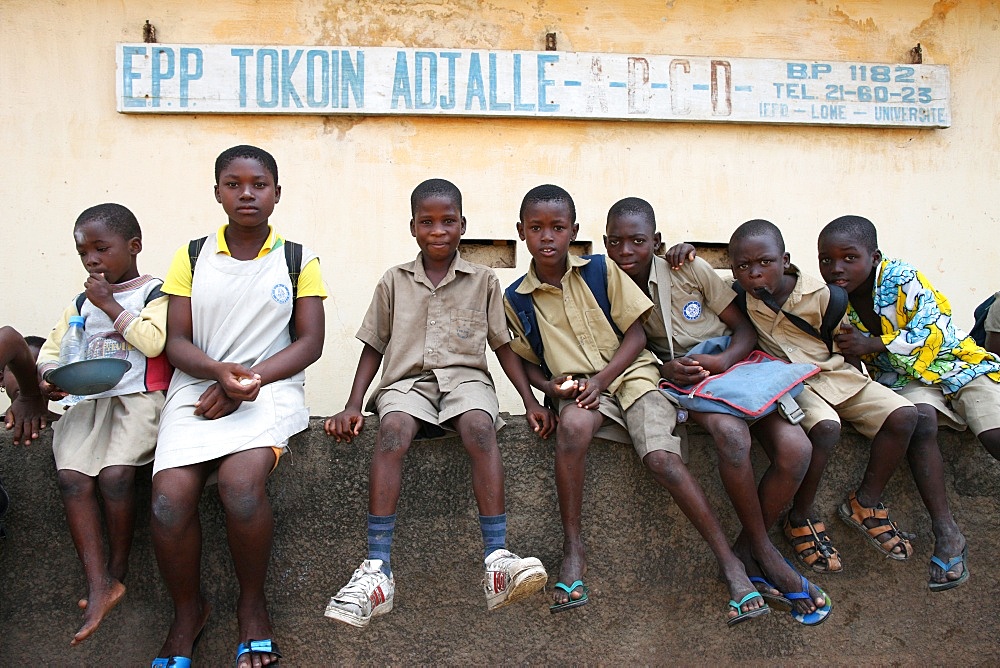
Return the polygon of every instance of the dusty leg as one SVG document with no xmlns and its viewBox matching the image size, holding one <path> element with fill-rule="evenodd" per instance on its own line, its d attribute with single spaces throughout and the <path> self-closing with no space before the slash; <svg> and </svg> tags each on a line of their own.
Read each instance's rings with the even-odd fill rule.
<svg viewBox="0 0 1000 668">
<path fill-rule="evenodd" d="M 581 516 L 586 457 L 590 442 L 604 420 L 604 416 L 596 410 L 587 410 L 571 404 L 566 406 L 561 412 L 556 435 L 555 456 L 555 476 L 560 513 L 564 534 L 563 549 L 564 553 L 560 569 L 559 582 L 569 585 L 583 578 L 586 571 L 586 555 L 581 534 Z M 560 604 L 580 598 L 584 593 L 578 589 L 569 594 L 557 588 L 553 595 L 553 603 Z"/>
<path fill-rule="evenodd" d="M 458 416 L 453 422 L 471 461 L 473 488 L 480 515 L 487 516 L 499 515 L 505 513 L 504 480 L 504 470 L 493 421 L 489 414 L 480 410 L 472 410 Z"/>
<path fill-rule="evenodd" d="M 237 606 L 237 613 L 240 630 L 240 642 L 274 638 L 268 611 L 264 588 L 273 540 L 273 516 L 265 488 L 267 478 L 275 463 L 275 453 L 269 448 L 256 448 L 225 457 L 219 468 L 219 495 L 226 514 L 227 537 L 240 590 Z M 269 654 L 247 654 L 241 658 L 239 666 L 265 666 L 277 661 L 277 656 Z"/>
<path fill-rule="evenodd" d="M 84 622 L 71 641 L 72 645 L 79 644 L 95 632 L 107 614 L 119 603 L 125 592 L 125 586 L 109 574 L 103 545 L 101 516 L 97 496 L 97 486 L 94 479 L 80 472 L 65 469 L 57 471 L 57 479 L 64 505 L 71 536 L 84 569 L 88 587 L 87 604 L 84 610 Z"/>
<path fill-rule="evenodd" d="M 200 590 L 201 528 L 198 512 L 198 501 L 210 470 L 210 463 L 162 470 L 153 477 L 151 533 L 159 570 L 174 604 L 174 618 L 158 657 L 180 656 L 191 657 L 194 642 L 207 620 L 210 609 Z"/>
</svg>

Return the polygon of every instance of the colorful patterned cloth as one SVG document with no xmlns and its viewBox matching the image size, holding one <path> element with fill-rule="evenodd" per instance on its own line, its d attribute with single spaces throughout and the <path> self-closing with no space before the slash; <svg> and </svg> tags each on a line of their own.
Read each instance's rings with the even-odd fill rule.
<svg viewBox="0 0 1000 668">
<path fill-rule="evenodd" d="M 986 351 L 953 324 L 951 307 L 946 297 L 934 289 L 924 275 L 903 261 L 886 259 L 880 264 L 874 287 L 874 308 L 881 320 L 881 338 L 888 352 L 864 356 L 863 360 L 872 376 L 877 382 L 892 388 L 899 388 L 914 379 L 928 385 L 939 385 L 946 395 L 955 393 L 977 376 L 986 375 L 1000 383 L 1000 358 Z M 851 323 L 865 334 L 870 335 L 854 309 L 850 306 L 848 313 Z"/>
</svg>

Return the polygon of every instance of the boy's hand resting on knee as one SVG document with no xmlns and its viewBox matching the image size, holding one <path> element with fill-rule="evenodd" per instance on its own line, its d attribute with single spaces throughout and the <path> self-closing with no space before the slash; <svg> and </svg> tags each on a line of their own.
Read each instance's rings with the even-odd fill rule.
<svg viewBox="0 0 1000 668">
<path fill-rule="evenodd" d="M 334 437 L 338 443 L 343 441 L 349 443 L 359 435 L 364 426 L 365 419 L 361 411 L 355 408 L 345 408 L 344 410 L 326 420 L 324 424 L 324 429 L 327 434 Z"/>
<path fill-rule="evenodd" d="M 599 373 L 588 379 L 578 382 L 579 394 L 576 400 L 578 406 L 585 409 L 592 410 L 599 408 L 601 395 L 607 388 L 607 384 L 602 380 Z"/>
<path fill-rule="evenodd" d="M 557 423 L 557 419 L 554 413 L 536 402 L 533 406 L 526 406 L 526 419 L 532 430 L 542 438 L 545 439 L 554 432 Z"/>
</svg>

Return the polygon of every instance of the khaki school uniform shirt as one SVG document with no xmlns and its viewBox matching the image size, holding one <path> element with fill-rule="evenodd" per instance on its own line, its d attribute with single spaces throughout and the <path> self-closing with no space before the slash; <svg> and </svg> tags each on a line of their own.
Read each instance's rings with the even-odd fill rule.
<svg viewBox="0 0 1000 668">
<path fill-rule="evenodd" d="M 759 348 L 774 356 L 795 363 L 811 363 L 820 367 L 820 373 L 805 380 L 806 384 L 831 405 L 837 405 L 848 399 L 861 390 L 868 381 L 867 377 L 848 363 L 839 352 L 830 353 L 824 342 L 802 331 L 786 318 L 783 313 L 775 313 L 762 301 L 747 292 L 747 308 L 748 314 L 758 333 Z M 798 316 L 818 330 L 829 301 L 829 290 L 825 283 L 801 272 L 793 264 L 788 272 L 797 275 L 795 287 L 783 306 L 783 310 Z"/>
<path fill-rule="evenodd" d="M 465 261 L 458 254 L 441 282 L 435 287 L 425 275 L 421 253 L 414 261 L 388 269 L 379 281 L 362 325 L 355 336 L 382 354 L 382 375 L 377 389 L 370 400 L 368 410 L 374 410 L 373 398 L 381 391 L 388 388 L 406 392 L 421 377 L 429 373 L 434 375 L 442 392 L 452 391 L 462 382 L 479 381 L 494 386 L 488 370 L 485 345 L 494 350 L 511 341 L 504 314 L 502 290 L 492 269 Z"/>
<path fill-rule="evenodd" d="M 591 377 L 605 368 L 619 348 L 621 342 L 590 289 L 576 268 L 591 261 L 570 255 L 567 261 L 567 273 L 563 276 L 561 289 L 540 281 L 534 273 L 534 262 L 516 292 L 532 296 L 546 363 L 555 376 L 571 375 L 575 378 Z M 652 303 L 626 274 L 608 259 L 607 264 L 607 289 L 612 318 L 622 333 L 652 310 Z M 644 349 L 626 371 L 609 385 L 607 391 L 615 396 L 624 410 L 645 393 L 655 388 L 660 376 L 653 355 Z M 535 364 L 541 363 L 531 349 L 516 313 L 505 298 L 506 317 L 515 336 L 510 346 L 521 357 Z"/>
<path fill-rule="evenodd" d="M 664 362 L 684 355 L 694 346 L 710 338 L 731 334 L 729 330 L 718 314 L 727 308 L 736 295 L 730 284 L 723 280 L 706 261 L 698 257 L 692 262 L 687 262 L 677 270 L 672 270 L 666 260 L 658 256 L 654 256 L 648 284 L 648 289 L 654 303 L 653 313 L 644 323 L 649 348 Z M 668 333 L 663 304 L 668 304 L 670 332 Z"/>
</svg>

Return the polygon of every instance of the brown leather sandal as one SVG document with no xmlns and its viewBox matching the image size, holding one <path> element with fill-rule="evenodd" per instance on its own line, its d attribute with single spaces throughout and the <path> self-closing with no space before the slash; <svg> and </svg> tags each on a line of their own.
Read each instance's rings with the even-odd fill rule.
<svg viewBox="0 0 1000 668">
<path fill-rule="evenodd" d="M 838 513 L 846 523 L 859 531 L 888 558 L 901 561 L 907 560 L 913 553 L 913 549 L 909 541 L 898 528 L 895 523 L 888 518 L 888 509 L 881 502 L 873 508 L 866 508 L 857 501 L 856 493 L 852 493 L 848 499 L 839 507 Z M 874 519 L 878 522 L 870 528 L 863 523 L 869 519 Z M 896 546 L 901 546 L 901 552 L 893 552 Z M 880 540 L 883 535 L 888 533 L 888 538 Z"/>
<path fill-rule="evenodd" d="M 823 573 L 836 573 L 843 571 L 843 565 L 838 552 L 825 532 L 825 524 L 820 520 L 807 519 L 805 525 L 793 526 L 786 515 L 783 531 L 788 541 L 795 551 L 797 559 L 806 566 L 816 572 Z"/>
</svg>

